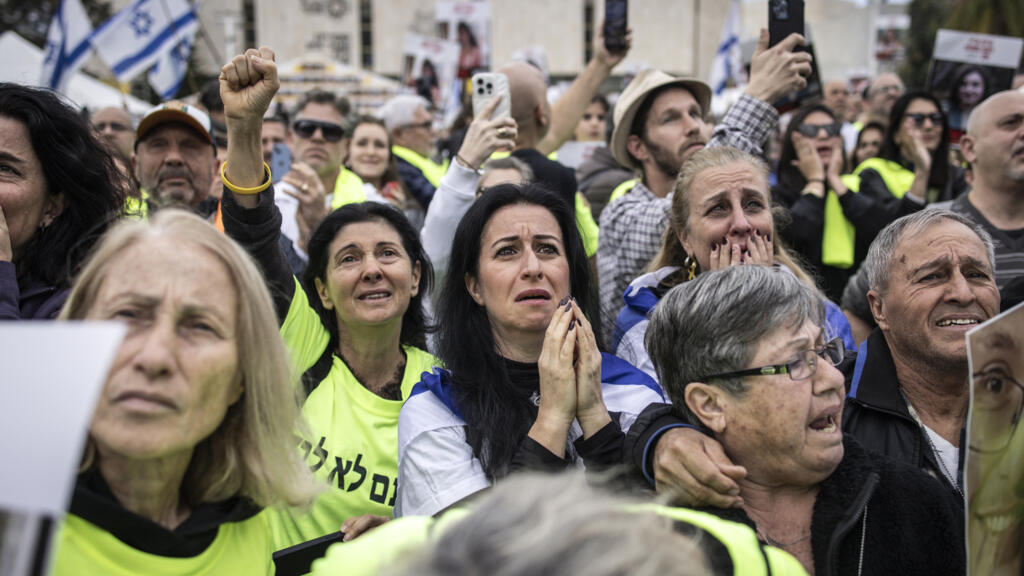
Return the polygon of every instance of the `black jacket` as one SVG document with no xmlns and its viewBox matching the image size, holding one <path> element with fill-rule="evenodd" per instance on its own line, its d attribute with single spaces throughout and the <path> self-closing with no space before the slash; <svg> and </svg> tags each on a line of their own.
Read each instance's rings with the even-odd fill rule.
<svg viewBox="0 0 1024 576">
<path fill-rule="evenodd" d="M 847 357 L 838 368 L 844 373 L 848 392 L 842 416 L 843 433 L 851 435 L 866 449 L 915 467 L 937 478 L 945 488 L 949 503 L 962 512 L 965 506 L 964 496 L 945 478 L 924 431 L 911 416 L 899 391 L 895 365 L 883 333 L 877 328 L 856 352 L 847 351 Z M 652 404 L 640 415 L 627 434 L 624 444 L 624 459 L 640 469 L 649 482 L 653 482 L 653 449 L 661 433 L 673 427 L 688 426 L 673 410 L 671 404 Z M 962 479 L 966 441 L 965 430 L 961 429 L 960 444 L 961 449 L 957 477 Z"/>
<path fill-rule="evenodd" d="M 883 333 L 877 327 L 859 348 L 853 373 L 848 376 L 848 392 L 842 418 L 843 431 L 852 435 L 868 450 L 885 455 L 925 471 L 941 481 L 953 502 L 963 509 L 964 497 L 946 478 L 923 429 L 910 414 L 900 391 L 894 362 Z M 962 484 L 967 431 L 962 427 L 960 435 L 960 456 L 956 473 Z"/>
<path fill-rule="evenodd" d="M 955 509 L 944 496 L 945 488 L 929 476 L 907 465 L 865 450 L 849 435 L 844 435 L 844 456 L 838 467 L 821 485 L 812 511 L 811 540 L 815 575 L 820 576 L 894 574 L 964 574 L 967 569 L 962 512 Z M 706 509 L 706 511 L 726 519 L 745 523 L 756 529 L 755 525 L 742 509 Z"/>
</svg>

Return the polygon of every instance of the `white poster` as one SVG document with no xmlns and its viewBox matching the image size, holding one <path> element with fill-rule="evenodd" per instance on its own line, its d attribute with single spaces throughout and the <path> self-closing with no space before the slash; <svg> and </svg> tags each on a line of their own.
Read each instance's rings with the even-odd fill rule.
<svg viewBox="0 0 1024 576">
<path fill-rule="evenodd" d="M 0 480 L 0 574 L 14 576 L 44 574 L 56 521 L 68 507 L 94 407 L 125 331 L 123 324 L 67 322 L 7 322 L 0 324 L 0 458 L 3 464 Z"/>
<path fill-rule="evenodd" d="M 457 72 L 457 77 L 461 79 L 469 78 L 476 71 L 490 69 L 491 39 L 491 8 L 488 1 L 441 1 L 436 3 L 436 20 L 439 38 L 454 40 L 459 43 L 460 49 Z"/>
<path fill-rule="evenodd" d="M 444 108 L 456 78 L 460 49 L 458 42 L 412 34 L 406 34 L 404 47 L 403 82 L 414 89 L 416 93 L 426 98 L 433 103 L 436 108 Z"/>
</svg>

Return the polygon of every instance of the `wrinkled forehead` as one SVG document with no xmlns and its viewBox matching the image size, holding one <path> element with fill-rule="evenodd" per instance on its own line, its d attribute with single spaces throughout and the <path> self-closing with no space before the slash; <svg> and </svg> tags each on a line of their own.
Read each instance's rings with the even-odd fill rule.
<svg viewBox="0 0 1024 576">
<path fill-rule="evenodd" d="M 950 266 L 966 262 L 972 262 L 991 269 L 988 251 L 982 239 L 971 229 L 962 223 L 948 219 L 942 219 L 917 226 L 908 226 L 901 234 L 897 244 L 895 265 L 903 267 L 908 272 L 921 266 L 931 263 Z"/>
</svg>

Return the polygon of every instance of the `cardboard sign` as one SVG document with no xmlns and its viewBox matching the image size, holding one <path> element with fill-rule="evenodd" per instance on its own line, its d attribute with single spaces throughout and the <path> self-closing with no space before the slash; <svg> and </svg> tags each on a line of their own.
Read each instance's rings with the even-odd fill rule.
<svg viewBox="0 0 1024 576">
<path fill-rule="evenodd" d="M 971 330 L 967 336 L 969 367 L 971 378 L 971 405 L 968 426 L 967 476 L 965 486 L 968 498 L 967 530 L 969 574 L 1020 574 L 1022 565 L 1021 534 L 1024 527 L 1024 432 L 1019 423 L 1024 402 L 1024 303 Z"/>
</svg>

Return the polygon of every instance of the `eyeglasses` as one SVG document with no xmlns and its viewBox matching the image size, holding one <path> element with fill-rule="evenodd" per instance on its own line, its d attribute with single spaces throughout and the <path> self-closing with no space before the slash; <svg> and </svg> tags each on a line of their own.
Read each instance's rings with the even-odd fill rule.
<svg viewBox="0 0 1024 576">
<path fill-rule="evenodd" d="M 938 112 L 928 114 L 918 113 L 914 113 L 906 114 L 905 117 L 913 121 L 917 127 L 922 127 L 926 119 L 930 121 L 932 125 L 941 126 L 943 119 L 943 115 Z"/>
<path fill-rule="evenodd" d="M 797 127 L 797 131 L 804 136 L 808 138 L 816 138 L 822 129 L 823 129 L 828 137 L 835 137 L 839 135 L 842 127 L 841 123 L 835 122 L 834 123 L 824 124 L 814 124 L 804 123 Z"/>
<path fill-rule="evenodd" d="M 131 130 L 131 128 L 124 124 L 116 122 L 100 122 L 94 124 L 94 128 L 99 132 L 103 132 L 109 129 L 114 132 L 123 132 Z"/>
<path fill-rule="evenodd" d="M 700 381 L 748 376 L 788 374 L 791 380 L 797 381 L 809 378 L 815 374 L 817 367 L 817 359 L 821 357 L 835 367 L 843 361 L 845 354 L 845 349 L 841 338 L 835 338 L 820 348 L 804 350 L 797 353 L 791 360 L 784 364 L 767 366 L 711 375 L 698 379 Z"/>
<path fill-rule="evenodd" d="M 1015 431 L 1021 415 L 1024 386 L 1006 373 L 1002 367 L 996 367 L 972 375 L 973 403 L 969 444 L 972 450 L 983 453 L 997 453 L 1006 449 Z"/>
<path fill-rule="evenodd" d="M 881 86 L 874 87 L 873 93 L 886 92 L 902 92 L 903 88 L 898 85 L 885 85 Z"/>
<path fill-rule="evenodd" d="M 321 130 L 324 139 L 329 142 L 339 142 L 344 136 L 345 132 L 343 127 L 339 124 L 306 119 L 299 119 L 293 125 L 293 130 L 300 138 L 307 139 L 312 138 L 318 128 Z"/>
<path fill-rule="evenodd" d="M 430 129 L 433 123 L 432 120 L 426 120 L 421 122 L 408 124 L 403 126 L 403 128 L 408 128 L 412 129 L 413 128 Z"/>
</svg>

